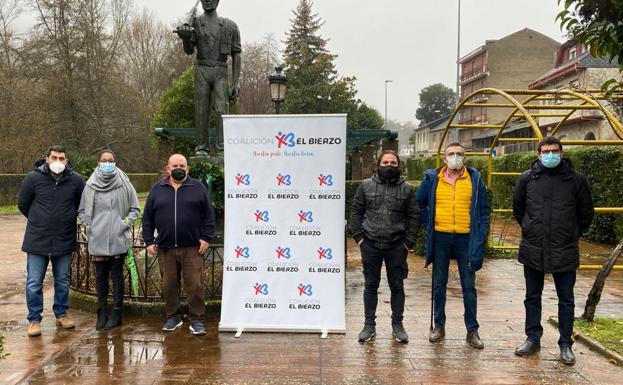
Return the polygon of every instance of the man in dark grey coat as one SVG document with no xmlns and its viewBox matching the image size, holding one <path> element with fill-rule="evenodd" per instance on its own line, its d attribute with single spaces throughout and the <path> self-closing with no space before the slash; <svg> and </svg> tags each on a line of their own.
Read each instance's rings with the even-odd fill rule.
<svg viewBox="0 0 623 385">
<path fill-rule="evenodd" d="M 574 288 L 579 260 L 578 239 L 588 230 L 594 214 L 593 201 L 587 181 L 583 175 L 574 170 L 571 161 L 563 157 L 562 143 L 556 137 L 548 137 L 538 144 L 538 160 L 533 162 L 530 169 L 522 174 L 516 184 L 513 196 L 513 215 L 521 226 L 522 236 L 519 252 L 519 262 L 523 264 L 526 287 L 525 307 L 526 315 L 525 332 L 528 339 L 516 349 L 515 355 L 526 356 L 536 353 L 540 348 L 540 339 L 543 333 L 541 322 L 541 299 L 545 273 L 552 273 L 559 301 L 558 306 L 560 359 L 563 363 L 571 365 L 575 363 L 575 358 L 571 349 L 574 315 Z"/>
<path fill-rule="evenodd" d="M 69 305 L 69 277 L 72 254 L 76 247 L 76 225 L 77 211 L 85 184 L 81 176 L 73 171 L 62 146 L 51 146 L 47 152 L 45 159 L 37 161 L 22 183 L 18 199 L 19 210 L 28 220 L 22 248 L 27 254 L 27 275 L 26 298 L 29 324 L 28 336 L 37 336 L 41 334 L 40 323 L 42 319 L 43 303 L 43 284 L 48 264 L 51 260 L 54 279 L 54 303 L 53 308 L 57 325 L 66 329 L 74 328 L 74 323 L 66 315 Z"/>
<path fill-rule="evenodd" d="M 365 281 L 364 298 L 365 320 L 364 327 L 359 336 L 359 340 L 363 342 L 371 340 L 376 334 L 375 327 L 376 311 L 382 264 L 385 262 L 391 294 L 392 324 L 392 333 L 398 342 L 408 342 L 408 335 L 403 326 L 403 316 L 405 297 L 403 282 L 408 273 L 407 256 L 408 250 L 414 246 L 419 224 L 418 209 L 413 188 L 400 174 L 400 159 L 394 151 L 384 151 L 379 158 L 377 164 L 377 173 L 371 178 L 364 180 L 358 190 L 351 209 L 350 224 L 351 233 L 361 249 Z"/>
</svg>

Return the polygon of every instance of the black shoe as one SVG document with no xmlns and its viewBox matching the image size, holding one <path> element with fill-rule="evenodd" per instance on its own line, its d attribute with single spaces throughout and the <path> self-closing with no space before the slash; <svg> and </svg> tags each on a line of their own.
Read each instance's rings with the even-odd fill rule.
<svg viewBox="0 0 623 385">
<path fill-rule="evenodd" d="M 100 330 L 104 328 L 107 322 L 108 318 L 108 310 L 106 306 L 101 306 L 98 308 L 97 315 L 96 326 L 96 330 Z"/>
<path fill-rule="evenodd" d="M 540 349 L 540 342 L 534 342 L 528 339 L 521 345 L 519 346 L 515 349 L 515 355 L 524 357 L 529 356 L 539 351 Z"/>
<path fill-rule="evenodd" d="M 561 362 L 567 365 L 574 365 L 575 363 L 575 356 L 570 346 L 562 346 L 560 349 L 560 358 Z"/>
<path fill-rule="evenodd" d="M 107 329 L 112 329 L 112 328 L 120 326 L 122 324 L 121 309 L 112 309 L 112 311 L 104 328 Z"/>
<path fill-rule="evenodd" d="M 434 328 L 430 333 L 429 338 L 429 342 L 434 343 L 439 342 L 443 340 L 445 336 L 445 329 L 443 328 Z"/>
<path fill-rule="evenodd" d="M 469 344 L 472 347 L 478 349 L 483 349 L 484 348 L 484 344 L 479 336 L 477 329 L 476 331 L 468 332 L 466 336 L 466 340 Z"/>
<path fill-rule="evenodd" d="M 409 338 L 407 333 L 403 325 L 401 324 L 395 324 L 397 325 L 392 325 L 392 336 L 395 337 L 396 341 L 404 343 L 408 342 Z"/>
<path fill-rule="evenodd" d="M 371 325 L 364 325 L 364 327 L 358 336 L 359 341 L 364 342 L 370 341 L 370 340 L 376 336 L 375 326 Z"/>
</svg>

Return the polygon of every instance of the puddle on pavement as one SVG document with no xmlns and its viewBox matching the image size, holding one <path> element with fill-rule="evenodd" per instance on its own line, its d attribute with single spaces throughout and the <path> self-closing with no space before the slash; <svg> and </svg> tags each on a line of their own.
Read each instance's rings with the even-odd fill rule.
<svg viewBox="0 0 623 385">
<path fill-rule="evenodd" d="M 10 331 L 16 329 L 20 326 L 17 320 L 8 320 L 6 321 L 2 320 L 4 321 L 0 321 L 0 331 Z"/>
<path fill-rule="evenodd" d="M 68 364 L 85 365 L 95 365 L 101 368 L 108 367 L 110 372 L 116 367 L 147 364 L 153 361 L 159 361 L 164 358 L 162 340 L 152 341 L 143 339 L 131 338 L 127 338 L 115 335 L 116 336 L 97 337 L 86 340 L 84 344 L 72 350 L 69 354 L 64 357 L 59 357 L 54 363 L 58 365 Z"/>
</svg>

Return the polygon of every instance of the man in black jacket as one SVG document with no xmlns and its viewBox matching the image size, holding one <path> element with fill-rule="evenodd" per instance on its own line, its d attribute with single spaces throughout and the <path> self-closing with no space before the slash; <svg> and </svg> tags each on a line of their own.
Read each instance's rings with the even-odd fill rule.
<svg viewBox="0 0 623 385">
<path fill-rule="evenodd" d="M 165 300 L 166 321 L 161 330 L 172 331 L 182 326 L 179 296 L 180 284 L 179 280 L 180 274 L 184 281 L 188 301 L 190 329 L 194 335 L 205 335 L 204 319 L 205 307 L 205 290 L 203 282 L 204 262 L 203 258 L 209 247 L 209 242 L 214 234 L 214 216 L 212 204 L 207 190 L 201 182 L 188 176 L 188 167 L 186 157 L 176 154 L 169 158 L 167 169 L 170 175 L 158 182 L 152 187 L 146 202 L 142 221 L 143 235 L 148 252 L 153 255 L 158 254 L 160 270 L 163 278 L 163 289 Z M 158 237 L 153 237 L 156 230 Z"/>
<path fill-rule="evenodd" d="M 62 146 L 55 145 L 49 148 L 45 158 L 36 162 L 33 168 L 22 181 L 18 199 L 19 210 L 27 219 L 27 225 L 21 250 L 27 253 L 27 274 L 26 297 L 28 312 L 27 318 L 29 323 L 28 336 L 39 336 L 41 332 L 40 323 L 42 319 L 43 303 L 43 284 L 48 264 L 51 260 L 54 279 L 54 300 L 53 311 L 56 317 L 57 326 L 67 329 L 75 328 L 75 323 L 66 316 L 69 305 L 69 278 L 72 254 L 76 247 L 76 218 L 82 192 L 85 184 L 81 176 L 73 171 Z"/>
<path fill-rule="evenodd" d="M 350 225 L 351 233 L 361 249 L 365 281 L 364 300 L 365 321 L 363 330 L 359 334 L 358 339 L 363 342 L 371 340 L 376 334 L 375 325 L 378 290 L 383 259 L 385 262 L 391 294 L 392 324 L 392 333 L 398 342 L 408 342 L 408 335 L 403 326 L 403 315 L 405 299 L 403 280 L 407 277 L 408 271 L 407 258 L 408 250 L 414 246 L 419 224 L 418 209 L 413 188 L 400 174 L 400 159 L 396 153 L 388 150 L 383 152 L 377 161 L 377 173 L 370 178 L 363 181 L 358 190 L 351 208 Z"/>
<path fill-rule="evenodd" d="M 573 365 L 576 360 L 571 348 L 573 343 L 572 336 L 574 316 L 574 288 L 579 260 L 578 239 L 588 230 L 594 214 L 593 201 L 587 181 L 583 175 L 575 171 L 570 161 L 563 157 L 562 143 L 556 137 L 548 137 L 538 144 L 538 160 L 533 162 L 530 169 L 522 174 L 516 184 L 513 196 L 513 215 L 521 226 L 522 236 L 519 252 L 519 262 L 523 264 L 526 287 L 525 307 L 526 315 L 525 332 L 528 339 L 516 349 L 515 354 L 521 356 L 531 355 L 540 349 L 540 339 L 543 333 L 541 322 L 541 300 L 545 273 L 552 273 L 558 297 L 558 307 L 560 359 L 565 364 Z"/>
</svg>

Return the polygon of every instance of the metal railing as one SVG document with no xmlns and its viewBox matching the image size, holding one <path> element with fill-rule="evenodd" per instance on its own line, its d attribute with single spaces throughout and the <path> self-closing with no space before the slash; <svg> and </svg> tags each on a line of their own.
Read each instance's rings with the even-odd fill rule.
<svg viewBox="0 0 623 385">
<path fill-rule="evenodd" d="M 163 302 L 162 280 L 157 256 L 148 255 L 140 228 L 132 229 L 133 251 L 138 272 L 139 292 L 136 296 L 132 294 L 129 274 L 126 263 L 124 270 L 124 299 L 141 302 Z M 83 226 L 78 226 L 78 249 L 73 255 L 70 274 L 70 286 L 73 291 L 89 295 L 96 295 L 95 284 L 95 268 L 88 253 L 88 245 L 86 236 Z M 204 276 L 205 296 L 206 300 L 216 300 L 221 298 L 222 292 L 223 268 L 223 243 L 217 238 L 210 245 L 208 252 L 204 256 Z M 185 299 L 185 294 L 182 286 L 181 295 Z"/>
</svg>

